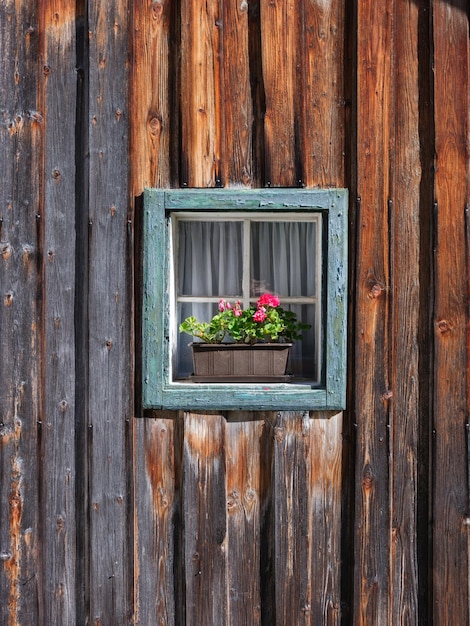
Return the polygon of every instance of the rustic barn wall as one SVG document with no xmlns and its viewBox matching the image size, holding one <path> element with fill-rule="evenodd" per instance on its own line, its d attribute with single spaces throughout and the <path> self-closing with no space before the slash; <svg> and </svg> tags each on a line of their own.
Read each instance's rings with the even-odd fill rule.
<svg viewBox="0 0 470 626">
<path fill-rule="evenodd" d="M 10 626 L 63 624 L 314 625 L 371 626 L 387 624 L 470 626 L 470 459 L 469 388 L 470 313 L 469 16 L 466 0 L 394 0 L 385 7 L 375 1 L 305 0 L 300 1 L 158 0 L 55 0 L 49 3 L 7 0 L 0 5 L 0 44 L 4 52 L 0 75 L 0 287 L 0 623 Z M 347 187 L 351 191 L 348 404 L 345 414 L 141 412 L 139 392 L 140 345 L 139 334 L 141 193 L 147 187 Z"/>
</svg>

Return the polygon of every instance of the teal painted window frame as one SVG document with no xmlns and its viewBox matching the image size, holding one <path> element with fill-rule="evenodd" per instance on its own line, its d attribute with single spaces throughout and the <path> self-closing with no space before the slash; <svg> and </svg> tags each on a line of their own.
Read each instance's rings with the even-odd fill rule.
<svg viewBox="0 0 470 626">
<path fill-rule="evenodd" d="M 144 193 L 142 333 L 143 358 L 142 363 L 142 401 L 144 409 L 202 410 L 287 410 L 318 411 L 341 410 L 345 408 L 346 388 L 347 287 L 348 193 L 346 189 L 287 189 L 277 188 L 250 190 L 224 189 L 198 189 L 176 190 L 146 189 Z M 224 211 L 288 212 L 311 211 L 322 214 L 327 233 L 323 247 L 323 267 L 326 271 L 323 310 L 324 352 L 324 373 L 322 386 L 290 383 L 275 383 L 239 384 L 175 382 L 170 380 L 169 312 L 170 308 L 170 246 L 169 213 L 176 211 L 220 211 L 222 207 Z"/>
</svg>

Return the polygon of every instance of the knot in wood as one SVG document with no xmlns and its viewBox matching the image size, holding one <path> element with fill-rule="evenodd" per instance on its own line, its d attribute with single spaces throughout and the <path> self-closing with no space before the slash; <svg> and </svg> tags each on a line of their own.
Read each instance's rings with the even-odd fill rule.
<svg viewBox="0 0 470 626">
<path fill-rule="evenodd" d="M 369 293 L 369 295 L 368 293 L 370 299 L 375 299 L 379 298 L 384 290 L 384 287 L 378 283 L 374 283 L 370 288 Z"/>
<path fill-rule="evenodd" d="M 372 487 L 375 479 L 372 470 L 371 466 L 369 464 L 365 466 L 363 473 L 363 477 L 362 482 L 363 488 L 367 491 L 369 491 Z"/>
<path fill-rule="evenodd" d="M 162 121 L 160 117 L 158 116 L 154 116 L 149 120 L 149 124 L 151 135 L 155 136 L 161 133 L 162 127 Z"/>
<path fill-rule="evenodd" d="M 275 441 L 280 442 L 283 440 L 284 436 L 284 429 L 281 427 L 278 426 L 274 428 L 274 437 Z"/>
<path fill-rule="evenodd" d="M 437 326 L 439 330 L 441 333 L 445 333 L 451 331 L 452 329 L 451 323 L 444 319 L 438 321 Z"/>
<path fill-rule="evenodd" d="M 12 253 L 12 247 L 9 242 L 3 242 L 0 244 L 1 248 L 1 253 L 3 257 L 4 260 L 8 260 L 10 257 Z"/>
<path fill-rule="evenodd" d="M 163 8 L 161 0 L 155 0 L 152 4 L 152 19 L 156 20 L 160 20 L 162 16 L 163 10 Z"/>
</svg>

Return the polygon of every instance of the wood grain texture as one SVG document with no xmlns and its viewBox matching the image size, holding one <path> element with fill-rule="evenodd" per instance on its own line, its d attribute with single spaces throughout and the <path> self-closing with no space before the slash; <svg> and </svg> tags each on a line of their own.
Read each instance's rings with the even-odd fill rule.
<svg viewBox="0 0 470 626">
<path fill-rule="evenodd" d="M 170 34 L 172 11 L 172 3 L 167 0 L 150 1 L 146 0 L 137 0 L 133 5 L 133 71 L 131 79 L 131 98 L 130 107 L 132 111 L 130 161 L 132 182 L 131 187 L 134 196 L 140 195 L 145 187 L 167 187 L 170 183 L 170 148 L 171 144 L 170 129 L 170 90 L 176 87 L 176 76 L 171 74 L 171 65 Z"/>
<path fill-rule="evenodd" d="M 221 164 L 222 179 L 226 186 L 250 186 L 252 182 L 252 127 L 253 123 L 252 100 L 250 85 L 249 26 L 249 2 L 223 2 L 223 40 L 222 45 L 223 57 L 223 97 L 221 103 L 223 124 L 224 150 L 224 158 Z"/>
<path fill-rule="evenodd" d="M 76 247 L 75 243 L 76 207 L 75 128 L 77 91 L 75 1 L 57 0 L 51 3 L 41 5 L 40 29 L 43 34 L 41 54 L 42 80 L 41 108 L 45 121 L 44 198 L 43 313 L 44 338 L 42 343 L 43 389 L 44 396 L 41 446 L 42 470 L 41 502 L 40 506 L 42 525 L 41 533 L 43 580 L 43 623 L 74 625 L 77 619 L 76 598 L 76 532 L 75 479 L 76 475 L 75 456 L 75 330 L 74 323 L 75 305 Z"/>
<path fill-rule="evenodd" d="M 439 1 L 434 4 L 434 88 L 436 163 L 435 191 L 437 206 L 435 243 L 434 366 L 433 511 L 433 572 L 434 622 L 441 624 L 469 624 L 469 584 L 462 584 L 469 577 L 468 528 L 464 523 L 467 515 L 467 477 L 465 423 L 468 418 L 468 403 L 466 379 L 462 374 L 468 367 L 468 357 L 466 353 L 467 313 L 466 277 L 468 273 L 465 252 L 465 208 L 469 206 L 469 78 L 470 66 L 467 4 L 463 1 L 451 3 Z"/>
<path fill-rule="evenodd" d="M 338 414 L 329 421 L 310 419 L 308 414 L 295 414 L 284 412 L 279 414 L 273 425 L 274 431 L 273 499 L 274 513 L 272 517 L 274 541 L 273 545 L 275 617 L 275 624 L 340 624 L 340 545 L 341 527 L 338 521 L 341 517 L 341 437 L 342 413 Z"/>
<path fill-rule="evenodd" d="M 261 624 L 260 559 L 260 488 L 262 471 L 261 466 L 265 460 L 261 455 L 260 442 L 265 422 L 255 418 L 255 421 L 227 423 L 225 427 L 225 458 L 227 502 L 227 544 L 228 624 L 249 624 L 255 626 Z"/>
<path fill-rule="evenodd" d="M 389 591 L 390 579 L 390 511 L 388 430 L 389 416 L 389 289 L 390 285 L 388 225 L 388 207 L 390 152 L 390 69 L 393 2 L 385 8 L 374 1 L 366 0 L 358 4 L 357 25 L 357 194 L 361 199 L 360 213 L 356 227 L 358 231 L 356 255 L 356 264 L 354 385 L 356 434 L 356 522 L 354 617 L 354 625 L 388 624 L 391 620 Z"/>
<path fill-rule="evenodd" d="M 303 16 L 303 22 L 299 38 L 299 48 L 301 52 L 301 58 L 297 71 L 299 79 L 295 87 L 297 116 L 302 120 L 301 145 L 302 183 L 308 187 L 346 187 L 344 162 L 345 148 L 345 95 L 344 90 L 345 12 L 344 3 L 335 0 L 326 2 L 320 1 L 304 1 L 298 9 Z"/>
<path fill-rule="evenodd" d="M 184 434 L 182 492 L 182 504 L 184 531 L 184 555 L 186 623 L 204 626 L 227 623 L 227 520 L 226 516 L 227 502 L 224 454 L 224 438 L 225 424 L 222 416 L 186 413 L 184 420 Z"/>
<path fill-rule="evenodd" d="M 296 157 L 300 129 L 296 127 L 295 91 L 302 88 L 296 71 L 299 46 L 300 13 L 293 0 L 282 2 L 272 2 L 268 0 L 260 0 L 261 47 L 265 104 L 264 126 L 265 168 L 265 185 L 270 186 L 280 186 L 295 187 L 300 185 L 301 174 Z"/>
<path fill-rule="evenodd" d="M 91 3 L 88 8 L 89 44 L 89 169 L 88 312 L 88 360 L 89 376 L 88 399 L 88 514 L 89 612 L 91 621 L 100 625 L 125 624 L 132 620 L 132 564 L 133 548 L 131 502 L 132 471 L 131 438 L 133 409 L 132 302 L 133 286 L 132 282 L 133 250 L 132 216 L 128 208 L 128 151 L 129 147 L 128 110 L 129 60 L 128 41 L 128 6 L 125 1 Z"/>
<path fill-rule="evenodd" d="M 182 139 L 181 152 L 182 169 L 181 173 L 183 186 L 194 187 L 211 187 L 222 184 L 220 168 L 221 152 L 221 99 L 220 30 L 222 17 L 218 0 L 207 2 L 200 0 L 182 0 L 181 5 L 181 135 Z"/>
<path fill-rule="evenodd" d="M 42 609 L 39 554 L 40 538 L 39 512 L 41 464 L 36 451 L 40 445 L 42 413 L 41 400 L 41 298 L 43 221 L 41 197 L 44 126 L 44 112 L 38 109 L 38 85 L 36 81 L 36 69 L 39 50 L 37 9 L 34 1 L 2 2 L 0 9 L 0 40 L 2 44 L 2 61 L 0 69 L 0 161 L 1 165 L 0 210 L 0 469 L 0 623 L 10 626 L 26 623 L 35 626 L 40 623 Z"/>
<path fill-rule="evenodd" d="M 177 586 L 175 579 L 178 555 L 174 554 L 176 545 L 175 537 L 178 532 L 175 526 L 177 511 L 176 493 L 177 487 L 176 472 L 177 458 L 177 448 L 175 430 L 178 426 L 176 420 L 163 418 L 139 420 L 136 426 L 136 449 L 139 453 L 135 458 L 136 500 L 139 504 L 136 512 L 135 563 L 135 594 L 136 602 L 135 619 L 138 624 L 164 624 L 169 626 L 175 623 L 176 608 L 175 597 Z"/>
<path fill-rule="evenodd" d="M 422 287 L 420 265 L 422 239 L 420 229 L 420 195 L 421 175 L 419 86 L 426 77 L 420 74 L 419 57 L 419 15 L 420 7 L 414 2 L 399 2 L 395 5 L 394 24 L 394 51 L 393 98 L 391 103 L 395 131 L 392 140 L 396 157 L 391 167 L 390 204 L 391 273 L 392 327 L 390 388 L 393 394 L 390 403 L 391 441 L 390 447 L 391 479 L 391 586 L 390 591 L 392 623 L 397 625 L 425 623 L 419 611 L 419 595 L 426 582 L 424 572 L 418 571 L 418 507 L 416 493 L 427 493 L 418 482 L 418 459 L 420 455 L 420 393 L 425 393 L 427 380 L 423 379 L 421 388 L 419 368 L 420 352 L 419 346 L 421 317 L 420 304 Z"/>
</svg>

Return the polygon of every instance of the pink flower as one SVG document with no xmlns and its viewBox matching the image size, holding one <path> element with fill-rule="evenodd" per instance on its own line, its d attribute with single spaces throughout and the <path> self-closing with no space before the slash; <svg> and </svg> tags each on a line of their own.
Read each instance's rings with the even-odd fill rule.
<svg viewBox="0 0 470 626">
<path fill-rule="evenodd" d="M 220 299 L 218 305 L 218 309 L 221 313 L 222 312 L 225 310 L 226 304 L 224 299 Z"/>
<path fill-rule="evenodd" d="M 258 308 L 265 306 L 278 307 L 280 304 L 280 300 L 277 296 L 270 294 L 266 293 L 268 294 L 264 294 L 258 299 L 257 304 Z"/>
<path fill-rule="evenodd" d="M 242 316 L 243 312 L 241 306 L 241 301 L 239 300 L 238 299 L 235 303 L 233 310 L 233 314 L 237 317 L 238 317 Z"/>
<path fill-rule="evenodd" d="M 257 311 L 255 312 L 253 316 L 253 320 L 257 322 L 263 322 L 266 318 L 267 317 L 266 313 L 266 309 L 263 307 L 259 307 Z"/>
</svg>

